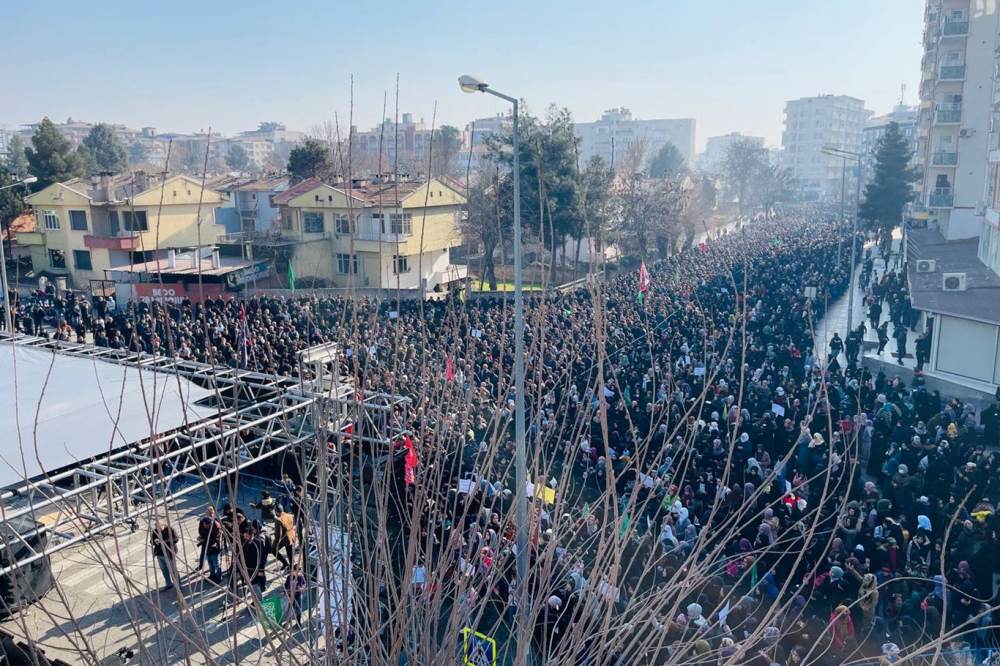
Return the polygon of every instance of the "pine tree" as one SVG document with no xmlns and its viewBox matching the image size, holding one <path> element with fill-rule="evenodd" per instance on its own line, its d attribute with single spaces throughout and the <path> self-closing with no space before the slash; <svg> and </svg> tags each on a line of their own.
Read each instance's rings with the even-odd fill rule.
<svg viewBox="0 0 1000 666">
<path fill-rule="evenodd" d="M 667 142 L 656 154 L 650 161 L 649 166 L 649 175 L 653 178 L 676 177 L 687 170 L 686 161 L 678 148 L 672 142 Z"/>
<path fill-rule="evenodd" d="M 8 158 L 4 166 L 6 171 L 22 179 L 29 175 L 29 167 L 25 151 L 25 147 L 23 141 L 20 136 L 14 135 L 9 142 L 8 151 Z"/>
<path fill-rule="evenodd" d="M 82 155 L 72 149 L 70 142 L 60 133 L 55 125 L 47 117 L 42 120 L 32 138 L 32 147 L 25 150 L 31 173 L 39 179 L 36 187 L 36 191 L 56 182 L 62 182 L 73 178 L 86 176 L 86 160 Z"/>
<path fill-rule="evenodd" d="M 866 187 L 865 198 L 860 211 L 861 218 L 889 230 L 893 228 L 900 222 L 904 206 L 913 199 L 912 183 L 918 178 L 917 173 L 910 166 L 912 155 L 911 145 L 901 131 L 897 123 L 890 123 L 877 146 L 875 172 L 873 180 Z"/>
<path fill-rule="evenodd" d="M 128 169 L 129 164 L 127 151 L 124 145 L 117 136 L 112 126 L 104 123 L 100 123 L 93 126 L 81 144 L 87 148 L 97 170 L 106 172 L 119 173 Z"/>
</svg>

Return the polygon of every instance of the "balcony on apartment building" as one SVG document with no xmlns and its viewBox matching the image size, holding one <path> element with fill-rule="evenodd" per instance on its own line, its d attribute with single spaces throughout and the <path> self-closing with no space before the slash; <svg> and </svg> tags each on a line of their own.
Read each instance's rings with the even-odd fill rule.
<svg viewBox="0 0 1000 666">
<path fill-rule="evenodd" d="M 235 245 L 243 245 L 248 244 L 259 246 L 273 246 L 294 244 L 300 241 L 293 236 L 291 230 L 273 229 L 268 230 L 236 232 L 218 235 L 216 242 L 220 244 Z"/>
<path fill-rule="evenodd" d="M 934 209 L 949 209 L 954 207 L 954 189 L 949 187 L 947 188 L 936 188 L 931 191 L 928 200 L 927 207 Z"/>
<path fill-rule="evenodd" d="M 941 30 L 941 38 L 958 37 L 963 37 L 969 35 L 969 22 L 967 18 L 957 19 L 946 19 Z"/>
<path fill-rule="evenodd" d="M 398 234 L 390 233 L 383 233 L 368 231 L 359 231 L 354 234 L 355 239 L 361 241 L 369 241 L 390 243 L 401 242 L 406 242 L 413 233 L 402 233 Z"/>
<path fill-rule="evenodd" d="M 942 65 L 939 70 L 938 77 L 938 81 L 963 81 L 966 77 L 966 67 L 965 63 L 958 64 L 954 63 Z"/>
<path fill-rule="evenodd" d="M 946 103 L 942 104 L 938 104 L 936 110 L 935 121 L 937 125 L 954 124 L 960 124 L 962 121 L 963 113 L 961 103 Z"/>
<path fill-rule="evenodd" d="M 119 250 L 127 250 L 132 251 L 140 249 L 141 241 L 139 233 L 127 231 L 110 232 L 106 234 L 88 234 L 83 237 L 84 244 L 87 248 L 94 249 Z"/>
<path fill-rule="evenodd" d="M 939 149 L 934 151 L 931 158 L 931 165 L 937 167 L 948 167 L 957 166 L 958 162 L 958 153 L 953 151 Z"/>
</svg>

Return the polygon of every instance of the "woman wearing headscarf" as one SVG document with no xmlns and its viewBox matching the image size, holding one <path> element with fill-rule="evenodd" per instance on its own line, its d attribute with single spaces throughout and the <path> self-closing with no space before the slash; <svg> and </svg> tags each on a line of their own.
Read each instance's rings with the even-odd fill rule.
<svg viewBox="0 0 1000 666">
<path fill-rule="evenodd" d="M 847 606 L 842 604 L 837 606 L 830 616 L 830 630 L 834 646 L 838 651 L 842 651 L 855 636 L 854 624 Z"/>
<path fill-rule="evenodd" d="M 874 574 L 870 573 L 865 573 L 862 578 L 861 586 L 859 593 L 858 605 L 862 613 L 862 627 L 868 628 L 871 625 L 875 617 L 879 599 L 879 593 L 877 580 Z"/>
</svg>

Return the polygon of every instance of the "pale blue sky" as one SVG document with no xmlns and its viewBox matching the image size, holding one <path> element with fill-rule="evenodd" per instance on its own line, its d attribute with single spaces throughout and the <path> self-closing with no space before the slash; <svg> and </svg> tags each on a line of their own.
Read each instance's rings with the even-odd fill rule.
<svg viewBox="0 0 1000 666">
<path fill-rule="evenodd" d="M 898 99 L 900 85 L 906 82 L 908 102 L 917 100 L 923 4 L 920 0 L 668 0 L 619 2 L 591 0 L 511 0 L 504 2 L 429 2 L 302 0 L 294 2 L 186 0 L 158 3 L 113 0 L 2 2 L 0 28 L 5 64 L 0 79 L 0 125 L 15 127 L 45 116 L 155 126 L 161 131 L 196 131 L 210 126 L 228 134 L 255 127 L 260 120 L 278 120 L 302 131 L 337 115 L 345 127 L 350 113 L 350 77 L 355 77 L 354 124 L 368 130 L 383 114 L 383 95 L 388 94 L 388 116 L 393 114 L 396 74 L 400 79 L 399 109 L 430 122 L 437 105 L 437 124 L 457 125 L 504 110 L 504 104 L 485 95 L 462 95 L 455 80 L 460 73 L 478 73 L 499 91 L 525 99 L 532 110 L 540 112 L 551 103 L 569 107 L 578 121 L 593 121 L 607 108 L 624 105 L 643 118 L 695 117 L 699 151 L 707 137 L 738 130 L 765 136 L 770 144 L 779 145 L 784 101 L 825 92 L 861 97 L 875 113 L 886 113 Z"/>
</svg>

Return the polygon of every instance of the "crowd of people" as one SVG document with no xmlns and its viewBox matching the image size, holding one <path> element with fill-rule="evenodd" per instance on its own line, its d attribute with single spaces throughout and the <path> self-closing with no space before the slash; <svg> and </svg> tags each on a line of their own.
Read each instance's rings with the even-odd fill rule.
<svg viewBox="0 0 1000 666">
<path fill-rule="evenodd" d="M 513 351 L 513 303 L 500 295 L 426 302 L 310 297 L 209 300 L 202 304 L 129 303 L 111 310 L 103 299 L 21 302 L 17 320 L 24 331 L 85 339 L 104 345 L 292 376 L 299 372 L 295 354 L 312 345 L 337 341 L 345 351 L 347 370 L 362 387 L 412 396 L 408 426 L 414 464 L 408 462 L 403 530 L 422 536 L 399 578 L 422 600 L 452 589 L 456 608 L 473 620 L 491 609 L 510 619 L 526 601 L 516 587 L 512 418 L 518 399 L 525 402 L 534 484 L 530 552 L 530 598 L 544 600 L 532 618 L 537 646 L 547 652 L 569 649 L 574 626 L 598 612 L 614 616 L 615 635 L 571 641 L 580 663 L 600 652 L 628 664 L 657 664 L 686 650 L 700 663 L 840 663 L 874 657 L 893 662 L 949 631 L 965 641 L 989 646 L 995 575 L 1000 571 L 997 407 L 983 413 L 925 388 L 919 371 L 910 382 L 858 364 L 866 323 L 829 343 L 829 355 L 816 357 L 817 326 L 829 305 L 854 287 L 865 300 L 870 327 L 883 333 L 892 323 L 900 362 L 917 321 L 909 304 L 905 269 L 876 271 L 870 249 L 859 252 L 860 280 L 852 281 L 849 258 L 835 260 L 847 227 L 806 210 L 757 221 L 647 265 L 648 285 L 633 270 L 592 289 L 529 298 L 525 329 L 527 355 L 524 396 L 517 396 L 510 382 Z M 619 566 L 607 567 L 610 547 Z M 212 577 L 222 576 L 208 556 Z"/>
</svg>

